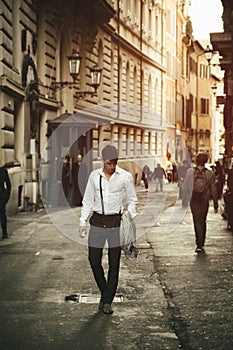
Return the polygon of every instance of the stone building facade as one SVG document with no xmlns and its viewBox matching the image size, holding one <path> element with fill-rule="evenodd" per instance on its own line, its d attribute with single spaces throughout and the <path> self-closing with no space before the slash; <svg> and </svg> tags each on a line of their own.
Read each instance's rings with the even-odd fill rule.
<svg viewBox="0 0 233 350">
<path fill-rule="evenodd" d="M 187 27 L 188 1 L 184 0 L 89 0 L 84 2 L 80 0 L 2 0 L 0 4 L 1 10 L 1 40 L 0 53 L 3 58 L 0 64 L 0 101 L 1 105 L 0 156 L 9 169 L 13 190 L 8 209 L 12 212 L 23 209 L 25 195 L 36 203 L 41 189 L 39 179 L 42 174 L 42 165 L 46 164 L 50 171 L 51 188 L 59 181 L 60 161 L 68 152 L 73 159 L 80 152 L 86 159 L 89 170 L 101 165 L 101 149 L 107 143 L 112 143 L 119 149 L 120 163 L 123 167 L 131 171 L 137 184 L 139 183 L 143 166 L 148 165 L 152 171 L 158 162 L 165 166 L 169 154 L 176 163 L 188 156 L 186 148 L 190 130 L 197 127 L 190 119 L 190 80 L 188 79 L 191 50 L 194 40 Z M 79 74 L 74 85 L 70 76 L 68 58 L 74 50 L 82 57 Z M 102 69 L 100 86 L 95 94 L 92 86 L 90 70 L 94 64 Z"/>
<path fill-rule="evenodd" d="M 227 168 L 231 167 L 233 152 L 233 2 L 230 0 L 221 0 L 223 7 L 223 13 L 222 15 L 224 31 L 220 33 L 211 33 L 211 42 L 213 46 L 214 50 L 218 50 L 222 58 L 220 64 L 222 68 L 225 72 L 224 80 L 224 84 L 225 100 L 223 101 L 224 105 L 224 116 L 225 138 L 225 153 L 224 157 L 225 163 L 225 167 Z"/>
</svg>

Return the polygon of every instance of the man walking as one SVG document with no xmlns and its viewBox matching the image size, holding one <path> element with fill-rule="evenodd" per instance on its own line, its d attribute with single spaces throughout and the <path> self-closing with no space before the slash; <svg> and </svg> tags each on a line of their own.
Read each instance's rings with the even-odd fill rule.
<svg viewBox="0 0 233 350">
<path fill-rule="evenodd" d="M 156 184 L 156 192 L 158 192 L 158 188 L 160 185 L 160 191 L 163 191 L 163 179 L 166 178 L 166 174 L 164 169 L 163 169 L 159 163 L 158 163 L 156 168 L 154 169 L 154 173 L 153 173 Z"/>
<path fill-rule="evenodd" d="M 185 192 L 183 195 L 182 191 L 182 187 L 185 177 L 187 171 L 189 167 L 189 163 L 187 159 L 183 160 L 182 165 L 178 166 L 178 170 L 177 168 L 178 173 L 178 177 L 179 195 L 179 199 L 182 199 L 182 205 L 183 207 L 187 207 L 188 203 L 188 199 L 185 196 Z"/>
<path fill-rule="evenodd" d="M 0 218 L 2 230 L 2 236 L 3 240 L 8 238 L 7 229 L 7 222 L 6 209 L 6 205 L 9 199 L 11 190 L 11 184 L 7 169 L 4 167 L 0 166 Z"/>
<path fill-rule="evenodd" d="M 201 153 L 196 156 L 196 161 L 197 167 L 188 169 L 183 184 L 182 189 L 186 194 L 190 201 L 190 206 L 193 218 L 195 234 L 196 242 L 196 247 L 195 252 L 200 253 L 204 248 L 205 241 L 206 237 L 206 220 L 209 208 L 209 203 L 210 199 L 213 199 L 215 213 L 219 212 L 218 211 L 218 194 L 216 185 L 215 180 L 215 176 L 213 172 L 204 167 L 206 162 L 207 162 L 208 158 L 207 154 Z"/>
<path fill-rule="evenodd" d="M 118 158 L 118 152 L 116 148 L 108 144 L 102 151 L 103 167 L 95 170 L 90 174 L 84 195 L 80 221 L 80 237 L 85 237 L 86 233 L 86 223 L 91 211 L 90 225 L 91 223 L 88 240 L 88 256 L 95 280 L 101 293 L 101 298 L 99 308 L 106 314 L 112 314 L 113 312 L 111 305 L 117 289 L 119 274 L 120 260 L 121 252 L 119 231 L 123 206 L 123 200 L 127 197 L 128 209 L 133 219 L 136 215 L 137 197 L 135 191 L 133 179 L 132 175 L 128 172 L 117 166 Z M 108 244 L 108 261 L 109 267 L 106 279 L 102 263 L 103 250 L 106 240 Z"/>
</svg>

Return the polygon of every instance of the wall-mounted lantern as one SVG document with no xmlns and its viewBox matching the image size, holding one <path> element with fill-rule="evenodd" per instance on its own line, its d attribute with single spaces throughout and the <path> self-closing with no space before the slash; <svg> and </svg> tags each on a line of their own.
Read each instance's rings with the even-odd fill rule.
<svg viewBox="0 0 233 350">
<path fill-rule="evenodd" d="M 52 89 L 56 90 L 61 89 L 67 86 L 71 86 L 71 87 L 79 83 L 77 81 L 80 69 L 80 65 L 82 57 L 80 56 L 79 55 L 77 51 L 73 51 L 71 55 L 67 57 L 69 61 L 69 66 L 70 74 L 73 79 L 73 82 L 64 81 L 60 82 L 52 82 Z M 101 69 L 96 65 L 95 65 L 90 69 L 91 75 L 91 85 L 94 89 L 94 91 L 77 91 L 75 95 L 75 96 L 77 100 L 82 99 L 83 99 L 88 95 L 92 97 L 96 95 L 97 91 L 98 88 L 100 84 L 101 76 L 102 69 Z"/>
</svg>

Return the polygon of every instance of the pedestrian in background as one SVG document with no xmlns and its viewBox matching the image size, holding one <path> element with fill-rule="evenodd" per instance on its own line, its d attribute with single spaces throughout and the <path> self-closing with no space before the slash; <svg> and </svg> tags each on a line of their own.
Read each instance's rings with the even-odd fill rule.
<svg viewBox="0 0 233 350">
<path fill-rule="evenodd" d="M 164 169 L 163 169 L 159 163 L 158 163 L 156 168 L 154 170 L 153 176 L 155 180 L 156 184 L 156 192 L 158 192 L 158 188 L 160 187 L 160 191 L 163 191 L 163 181 L 165 177 L 166 179 L 166 174 Z"/>
<path fill-rule="evenodd" d="M 227 186 L 230 192 L 233 193 L 233 167 L 230 169 L 229 169 L 228 173 L 227 182 Z"/>
<path fill-rule="evenodd" d="M 177 166 L 175 162 L 173 162 L 172 165 L 172 182 L 175 183 L 178 181 L 177 170 Z"/>
<path fill-rule="evenodd" d="M 183 194 L 182 189 L 182 187 L 185 177 L 187 171 L 189 167 L 188 159 L 187 161 L 186 159 L 182 161 L 182 165 L 179 165 L 177 169 L 178 175 L 178 179 L 179 195 L 179 199 L 182 199 L 182 206 L 185 207 L 188 205 L 188 200 L 185 195 L 185 191 Z"/>
<path fill-rule="evenodd" d="M 230 168 L 228 172 L 227 183 L 227 187 L 228 189 L 224 196 L 224 198 L 226 209 L 228 224 L 228 229 L 233 232 L 233 168 Z"/>
<path fill-rule="evenodd" d="M 223 187 L 225 183 L 225 176 L 223 167 L 220 163 L 220 161 L 216 161 L 215 164 L 215 170 L 214 168 L 215 173 L 217 186 L 218 192 L 218 199 L 221 199 L 222 197 Z"/>
<path fill-rule="evenodd" d="M 66 155 L 63 161 L 62 168 L 62 189 L 65 197 L 67 200 L 69 187 L 70 181 L 70 155 Z M 64 204 L 64 203 L 62 199 L 60 201 L 61 206 L 62 205 Z M 63 198 L 62 194 L 61 197 L 62 198 Z"/>
<path fill-rule="evenodd" d="M 214 205 L 214 210 L 216 214 L 218 211 L 218 194 L 215 179 L 215 174 L 210 170 L 205 167 L 205 164 L 208 160 L 208 155 L 204 153 L 199 153 L 196 158 L 196 167 L 188 169 L 186 174 L 182 188 L 188 195 L 188 197 L 190 200 L 190 206 L 193 218 L 196 242 L 196 247 L 195 252 L 199 253 L 203 251 L 205 243 L 206 235 L 206 220 L 209 208 L 209 202 L 212 198 Z"/>
<path fill-rule="evenodd" d="M 48 196 L 48 189 L 49 171 L 49 166 L 48 162 L 46 162 L 44 158 L 41 159 L 40 170 L 40 179 L 41 187 L 40 191 L 43 202 L 46 201 L 46 200 Z"/>
<path fill-rule="evenodd" d="M 166 168 L 166 177 L 168 181 L 168 183 L 171 183 L 172 181 L 172 173 L 173 169 L 171 161 L 168 161 Z"/>
<path fill-rule="evenodd" d="M 133 219 L 136 215 L 137 197 L 135 191 L 133 177 L 129 172 L 117 166 L 118 158 L 118 152 L 115 147 L 108 145 L 102 149 L 103 167 L 92 171 L 89 177 L 84 195 L 80 221 L 80 237 L 85 237 L 87 232 L 86 224 L 91 212 L 93 213 L 90 219 L 90 229 L 88 239 L 88 256 L 95 280 L 101 293 L 101 298 L 99 308 L 106 314 L 112 314 L 113 312 L 111 305 L 117 289 L 118 283 L 121 252 L 120 239 L 120 232 L 121 214 L 123 207 L 123 201 L 126 197 L 128 204 L 128 210 Z M 108 261 L 109 267 L 106 279 L 102 263 L 103 249 L 107 240 L 108 246 Z"/>
<path fill-rule="evenodd" d="M 9 199 L 11 191 L 11 183 L 7 169 L 3 166 L 1 166 L 1 159 L 0 162 L 0 217 L 2 232 L 2 236 L 3 240 L 8 238 L 7 227 L 6 205 Z"/>
<path fill-rule="evenodd" d="M 144 183 L 145 190 L 146 189 L 148 189 L 149 185 L 149 178 L 150 170 L 148 166 L 146 165 L 145 165 L 142 170 L 142 180 Z"/>
<path fill-rule="evenodd" d="M 81 154 L 78 154 L 75 161 L 73 162 L 72 167 L 72 171 L 71 169 L 73 187 L 72 204 L 76 206 L 81 206 L 82 204 L 83 194 L 84 194 L 87 181 L 87 169 L 86 165 L 83 161 L 83 158 Z"/>
</svg>

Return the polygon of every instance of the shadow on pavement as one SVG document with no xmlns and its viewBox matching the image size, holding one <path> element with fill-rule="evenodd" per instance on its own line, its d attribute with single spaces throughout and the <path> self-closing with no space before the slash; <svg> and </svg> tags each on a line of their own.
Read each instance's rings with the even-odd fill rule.
<svg viewBox="0 0 233 350">
<path fill-rule="evenodd" d="M 81 350 L 93 349 L 98 350 L 109 350 L 112 339 L 110 339 L 109 334 L 109 328 L 115 327 L 111 319 L 113 316 L 106 315 L 99 311 L 93 315 L 84 323 L 80 329 L 77 329 L 77 333 L 73 333 L 73 339 L 71 335 L 69 335 L 70 339 L 66 339 L 64 344 L 62 341 L 59 345 L 59 349 L 64 350 L 70 350 L 76 343 L 76 349 Z M 81 324 L 78 321 L 77 326 Z"/>
</svg>

